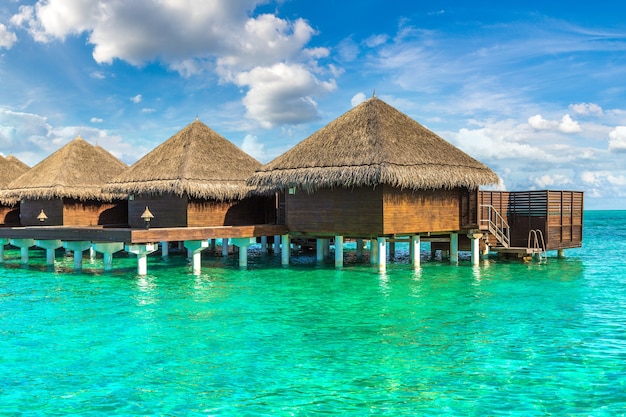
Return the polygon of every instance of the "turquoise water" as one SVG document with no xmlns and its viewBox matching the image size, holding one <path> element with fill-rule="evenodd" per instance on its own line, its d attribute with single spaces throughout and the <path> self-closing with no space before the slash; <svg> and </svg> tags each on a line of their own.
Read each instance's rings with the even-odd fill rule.
<svg viewBox="0 0 626 417">
<path fill-rule="evenodd" d="M 137 277 L 133 258 L 115 258 L 113 273 L 102 273 L 102 260 L 86 261 L 83 274 L 71 271 L 73 259 L 59 255 L 53 271 L 45 267 L 45 252 L 31 251 L 31 266 L 21 267 L 17 250 L 8 250 L 5 266 L 0 268 L 0 416 L 113 415 L 176 416 L 443 415 L 468 416 L 503 415 L 623 416 L 626 405 L 626 212 L 586 212 L 584 248 L 567 251 L 565 260 L 551 257 L 546 265 L 491 260 L 477 269 L 464 257 L 458 267 L 425 260 L 429 248 L 424 244 L 422 269 L 416 272 L 408 265 L 405 247 L 398 250 L 399 261 L 388 265 L 387 274 L 377 274 L 369 264 L 357 264 L 350 252 L 343 270 L 335 270 L 332 264 L 316 265 L 313 255 L 297 256 L 289 268 L 281 267 L 279 257 L 252 254 L 248 270 L 238 270 L 236 257 L 204 256 L 202 276 L 193 276 L 184 257 L 149 258 L 149 276 Z"/>
</svg>

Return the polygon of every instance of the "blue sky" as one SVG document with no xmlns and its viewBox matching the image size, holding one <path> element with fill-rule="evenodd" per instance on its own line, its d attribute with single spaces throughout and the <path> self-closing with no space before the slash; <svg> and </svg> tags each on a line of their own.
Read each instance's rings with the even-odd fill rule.
<svg viewBox="0 0 626 417">
<path fill-rule="evenodd" d="M 0 5 L 0 153 L 14 155 L 32 166 L 78 135 L 100 145 L 130 165 L 197 117 L 260 161 L 266 163 L 369 96 L 376 95 L 492 168 L 503 179 L 500 188 L 511 190 L 546 189 L 584 190 L 588 209 L 626 209 L 626 2 L 502 2 L 361 0 L 357 1 L 155 0 L 4 0 Z"/>
</svg>

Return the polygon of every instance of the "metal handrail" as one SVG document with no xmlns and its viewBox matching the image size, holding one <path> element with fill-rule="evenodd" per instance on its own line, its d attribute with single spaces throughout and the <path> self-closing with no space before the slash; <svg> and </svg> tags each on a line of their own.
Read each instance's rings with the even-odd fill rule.
<svg viewBox="0 0 626 417">
<path fill-rule="evenodd" d="M 540 260 L 547 260 L 546 248 L 545 243 L 543 232 L 539 229 L 530 229 L 528 236 L 527 246 L 530 250 L 531 248 L 537 253 L 539 253 Z M 532 245 L 531 244 L 531 238 L 533 238 Z"/>
<path fill-rule="evenodd" d="M 481 217 L 481 222 L 487 222 L 487 226 L 490 233 L 494 235 L 498 241 L 506 248 L 510 248 L 510 229 L 509 225 L 495 208 L 491 205 L 481 205 L 480 208 L 487 208 L 488 212 L 487 219 L 482 219 Z"/>
</svg>

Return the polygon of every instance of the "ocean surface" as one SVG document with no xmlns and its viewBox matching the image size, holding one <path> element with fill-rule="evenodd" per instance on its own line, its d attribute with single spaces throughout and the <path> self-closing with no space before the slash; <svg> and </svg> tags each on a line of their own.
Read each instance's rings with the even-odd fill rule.
<svg viewBox="0 0 626 417">
<path fill-rule="evenodd" d="M 102 259 L 86 260 L 81 274 L 72 270 L 73 258 L 59 252 L 54 268 L 45 267 L 45 251 L 31 250 L 30 266 L 22 267 L 18 249 L 7 249 L 5 265 L 0 267 L 0 416 L 309 416 L 422 415 L 443 416 L 614 416 L 626 413 L 626 211 L 586 211 L 583 248 L 566 251 L 564 260 L 551 253 L 546 264 L 490 259 L 474 269 L 465 255 L 458 266 L 428 260 L 429 244 L 422 244 L 422 268 L 416 272 L 408 262 L 408 248 L 398 245 L 395 262 L 389 263 L 387 273 L 381 275 L 368 262 L 358 263 L 353 250 L 347 252 L 344 269 L 336 270 L 332 261 L 318 265 L 313 254 L 295 255 L 289 268 L 280 266 L 280 256 L 251 251 L 248 269 L 239 270 L 237 256 L 203 255 L 203 274 L 194 277 L 185 256 L 173 255 L 166 261 L 157 256 L 149 258 L 147 276 L 137 277 L 134 257 L 115 257 L 113 272 L 102 272 Z"/>
</svg>

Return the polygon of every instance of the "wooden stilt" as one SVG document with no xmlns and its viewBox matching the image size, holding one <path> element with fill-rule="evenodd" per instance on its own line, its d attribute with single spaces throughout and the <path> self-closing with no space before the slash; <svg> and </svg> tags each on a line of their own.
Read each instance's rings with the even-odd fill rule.
<svg viewBox="0 0 626 417">
<path fill-rule="evenodd" d="M 377 239 L 371 239 L 370 244 L 370 263 L 375 265 L 378 261 L 378 244 Z"/>
<path fill-rule="evenodd" d="M 362 260 L 363 255 L 364 243 L 363 239 L 357 239 L 356 242 L 356 252 L 357 260 L 360 261 Z"/>
<path fill-rule="evenodd" d="M 242 268 L 246 268 L 248 264 L 248 249 L 250 245 L 256 243 L 256 238 L 232 238 L 231 240 L 233 244 L 239 248 L 239 266 Z"/>
<path fill-rule="evenodd" d="M 50 266 L 54 265 L 55 259 L 55 250 L 62 247 L 63 245 L 61 240 L 36 240 L 35 245 L 41 248 L 46 249 L 46 265 Z"/>
<path fill-rule="evenodd" d="M 67 241 L 63 243 L 63 247 L 67 250 L 73 251 L 74 255 L 74 269 L 78 271 L 82 269 L 82 262 L 83 252 L 86 250 L 91 249 L 92 243 L 88 241 Z"/>
<path fill-rule="evenodd" d="M 385 237 L 378 237 L 377 240 L 378 254 L 378 258 L 379 272 L 386 272 L 387 245 L 387 242 Z"/>
<path fill-rule="evenodd" d="M 185 248 L 187 248 L 191 255 L 192 261 L 192 269 L 194 275 L 199 275 L 201 272 L 201 252 L 208 247 L 208 240 L 190 240 L 188 241 L 184 241 Z"/>
<path fill-rule="evenodd" d="M 281 259 L 281 264 L 284 265 L 289 265 L 290 259 L 290 235 L 286 234 L 287 235 L 283 235 L 281 239 L 282 243 L 281 254 L 282 254 Z"/>
<path fill-rule="evenodd" d="M 343 266 L 343 247 L 344 237 L 342 236 L 336 236 L 334 237 L 335 249 L 335 267 L 338 268 L 342 268 Z"/>
<path fill-rule="evenodd" d="M 113 254 L 124 249 L 124 244 L 121 242 L 93 242 L 92 248 L 97 252 L 103 254 L 104 267 L 104 271 L 112 271 L 112 266 Z"/>
<path fill-rule="evenodd" d="M 419 235 L 411 235 L 410 250 L 411 264 L 416 268 L 420 268 L 420 246 L 421 240 Z"/>
<path fill-rule="evenodd" d="M 147 256 L 157 250 L 158 245 L 151 243 L 146 244 L 137 244 L 125 245 L 125 252 L 132 253 L 137 255 L 137 271 L 138 275 L 147 275 Z"/>
<path fill-rule="evenodd" d="M 450 263 L 454 264 L 458 264 L 458 233 L 451 233 L 450 236 Z"/>
<path fill-rule="evenodd" d="M 316 240 L 316 260 L 321 263 L 324 259 L 324 239 L 318 238 Z"/>
</svg>

